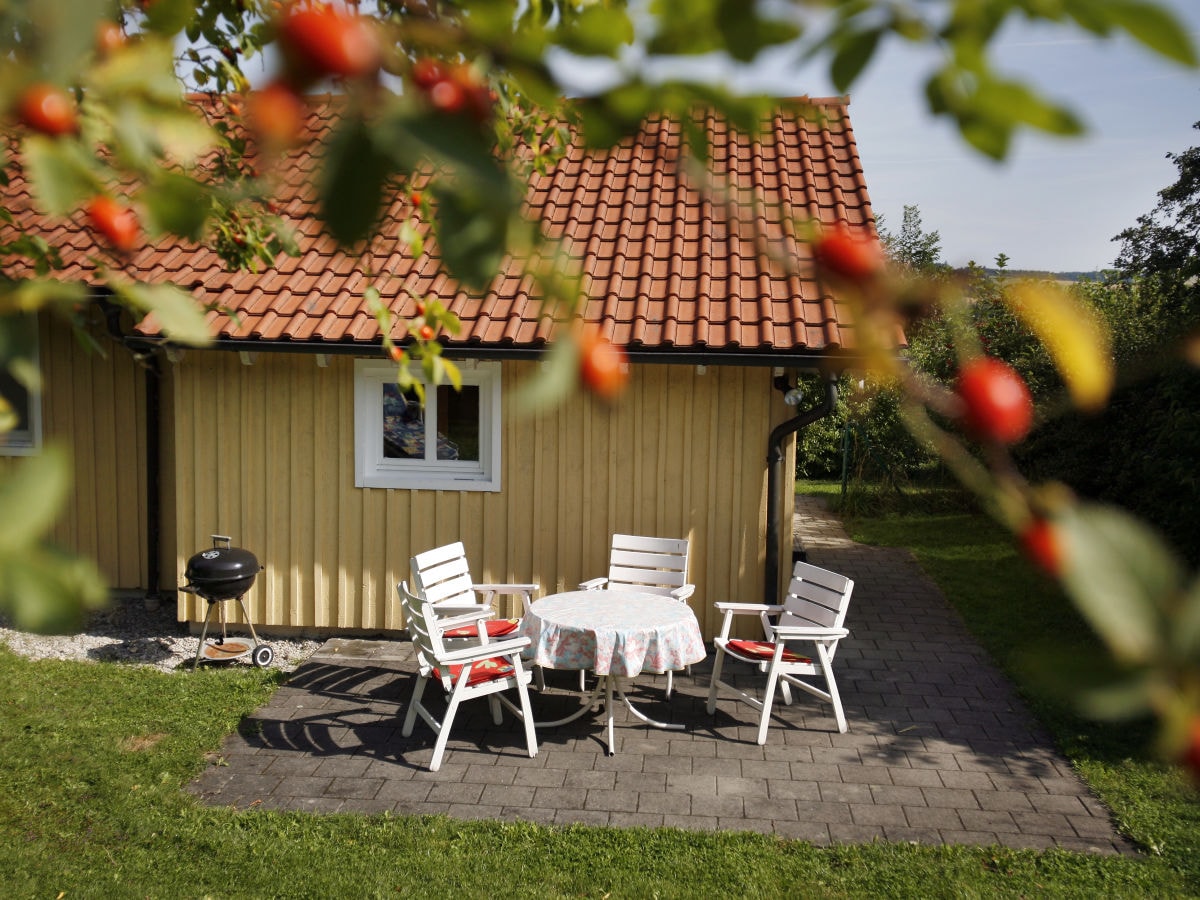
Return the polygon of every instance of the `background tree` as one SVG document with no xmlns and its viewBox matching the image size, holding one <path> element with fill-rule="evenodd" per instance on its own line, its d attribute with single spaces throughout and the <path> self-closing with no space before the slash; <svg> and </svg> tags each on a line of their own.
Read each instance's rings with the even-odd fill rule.
<svg viewBox="0 0 1200 900">
<path fill-rule="evenodd" d="M 1094 415 L 1083 415 L 1069 409 L 1047 421 L 1018 456 L 1034 477 L 1060 479 L 1088 497 L 1124 505 L 1165 533 L 1193 565 L 1200 563 L 1200 477 L 1194 461 L 1200 458 L 1200 376 L 1194 364 L 1200 317 L 1200 146 L 1170 156 L 1179 171 L 1177 181 L 1160 192 L 1157 207 L 1113 239 L 1122 243 L 1115 270 L 1105 283 L 1084 284 L 1079 290 L 1106 321 L 1114 335 L 1113 350 L 1117 368 L 1117 388 L 1109 404 Z"/>
<path fill-rule="evenodd" d="M 904 205 L 901 230 L 896 234 L 887 229 L 882 216 L 877 216 L 877 226 L 881 241 L 893 264 L 910 273 L 931 276 L 947 270 L 948 266 L 941 258 L 942 251 L 939 231 L 924 232 L 919 207 L 915 205 Z"/>
</svg>

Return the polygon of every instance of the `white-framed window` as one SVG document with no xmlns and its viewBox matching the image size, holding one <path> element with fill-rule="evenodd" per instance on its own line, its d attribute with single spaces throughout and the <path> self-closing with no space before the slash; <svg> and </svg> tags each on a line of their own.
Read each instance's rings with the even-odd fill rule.
<svg viewBox="0 0 1200 900">
<path fill-rule="evenodd" d="M 42 444 L 41 397 L 39 392 L 30 390 L 15 377 L 8 366 L 0 365 L 0 394 L 6 402 L 0 409 L 3 414 L 12 417 L 13 427 L 5 432 L 0 432 L 0 455 L 9 456 L 33 455 L 39 452 Z M 18 348 L 23 357 L 22 364 L 39 368 L 37 318 L 32 315 L 20 317 L 10 317 L 5 326 L 10 346 Z"/>
<path fill-rule="evenodd" d="M 396 365 L 385 360 L 355 360 L 355 482 L 357 487 L 475 491 L 499 491 L 501 479 L 501 368 L 498 362 L 463 361 L 458 363 L 462 376 L 461 392 L 448 383 L 426 388 L 424 408 L 413 393 L 404 393 L 396 383 Z"/>
</svg>

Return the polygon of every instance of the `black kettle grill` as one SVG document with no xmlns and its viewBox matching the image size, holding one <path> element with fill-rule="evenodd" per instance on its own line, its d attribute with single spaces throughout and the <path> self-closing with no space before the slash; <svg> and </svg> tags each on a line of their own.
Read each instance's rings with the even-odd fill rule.
<svg viewBox="0 0 1200 900">
<path fill-rule="evenodd" d="M 196 554 L 189 559 L 185 572 L 188 584 L 180 590 L 203 597 L 209 603 L 201 635 L 196 660 L 196 667 L 203 658 L 213 661 L 224 661 L 250 655 L 255 665 L 266 667 L 273 661 L 274 653 L 270 646 L 259 641 L 243 599 L 244 594 L 251 588 L 259 572 L 263 569 L 252 552 L 244 549 L 231 547 L 231 537 L 223 535 L 212 535 L 213 547 Z M 253 643 L 249 644 L 240 639 L 230 639 L 227 634 L 224 601 L 236 600 L 249 627 Z M 207 634 L 214 609 L 218 610 L 222 636 L 207 642 Z"/>
</svg>

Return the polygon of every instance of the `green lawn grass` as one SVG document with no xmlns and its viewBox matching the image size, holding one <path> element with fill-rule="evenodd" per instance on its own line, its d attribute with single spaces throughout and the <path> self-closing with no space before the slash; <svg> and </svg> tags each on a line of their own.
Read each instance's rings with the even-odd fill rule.
<svg viewBox="0 0 1200 900">
<path fill-rule="evenodd" d="M 181 790 L 241 719 L 271 695 L 279 675 L 244 666 L 169 674 L 110 663 L 32 662 L 0 649 L 0 762 L 0 885 L 12 897 L 497 897 L 856 897 L 1197 896 L 1200 892 L 1198 800 L 1176 771 L 1134 757 L 1130 734 L 1077 720 L 1055 700 L 1032 691 L 1031 698 L 1084 774 L 1116 812 L 1123 829 L 1150 851 L 1136 857 L 1099 857 L 1073 853 L 880 844 L 824 848 L 752 834 L 545 826 L 521 823 L 454 821 L 446 818 L 303 814 L 204 808 Z M 908 545 L 962 607 L 1002 664 L 1016 672 L 1024 637 L 1071 619 L 1049 585 L 1019 567 L 1002 534 L 972 517 L 938 515 L 855 520 L 850 526 L 860 538 Z M 1014 634 L 999 611 L 1025 624 Z"/>
</svg>

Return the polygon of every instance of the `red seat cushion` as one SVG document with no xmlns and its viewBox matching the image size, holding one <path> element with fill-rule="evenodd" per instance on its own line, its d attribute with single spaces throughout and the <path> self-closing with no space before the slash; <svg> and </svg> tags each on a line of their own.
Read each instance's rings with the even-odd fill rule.
<svg viewBox="0 0 1200 900">
<path fill-rule="evenodd" d="M 730 650 L 743 656 L 767 660 L 773 658 L 776 646 L 773 642 L 740 640 L 728 640 L 727 646 Z M 811 658 L 799 655 L 785 648 L 782 657 L 782 662 L 811 664 Z"/>
<path fill-rule="evenodd" d="M 489 681 L 505 678 L 514 674 L 515 668 L 512 663 L 501 657 L 493 657 L 470 664 L 472 668 L 468 677 L 468 685 L 472 686 Z M 451 664 L 450 673 L 452 680 L 457 681 L 464 666 Z M 441 672 L 435 669 L 435 676 L 441 678 Z"/>
<path fill-rule="evenodd" d="M 486 632 L 489 638 L 497 638 L 506 636 L 516 631 L 519 625 L 519 620 L 513 619 L 490 619 L 485 622 Z M 444 639 L 469 638 L 478 636 L 478 629 L 475 623 L 446 630 L 443 634 Z"/>
</svg>

